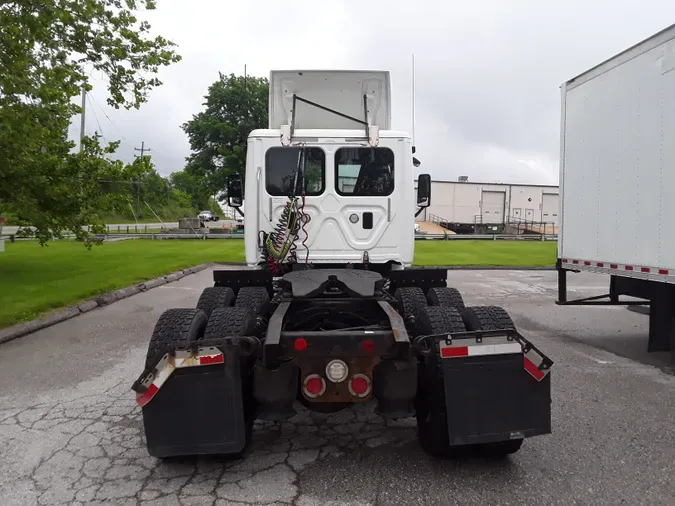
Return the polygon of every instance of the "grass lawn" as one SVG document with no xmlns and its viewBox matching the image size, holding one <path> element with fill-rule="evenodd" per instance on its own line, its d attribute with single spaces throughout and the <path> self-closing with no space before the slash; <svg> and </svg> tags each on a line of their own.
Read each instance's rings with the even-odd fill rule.
<svg viewBox="0 0 675 506">
<path fill-rule="evenodd" d="M 65 240 L 53 242 L 42 248 L 35 242 L 5 243 L 6 252 L 0 254 L 0 329 L 18 322 L 32 319 L 50 310 L 70 305 L 103 293 L 154 278 L 181 269 L 207 262 L 244 262 L 243 239 L 226 240 L 134 240 L 106 243 L 89 251 L 80 243 Z M 415 264 L 427 266 L 440 265 L 462 265 L 553 266 L 556 258 L 556 242 L 472 241 L 416 241 Z"/>
<path fill-rule="evenodd" d="M 70 305 L 97 295 L 205 262 L 244 262 L 243 240 L 134 240 L 106 243 L 89 251 L 80 243 L 62 240 L 50 243 L 42 248 L 35 242 L 5 243 L 5 252 L 0 254 L 0 329 L 18 322 L 32 319 L 49 310 Z"/>
<path fill-rule="evenodd" d="M 551 241 L 542 242 L 538 241 L 502 241 L 474 240 L 426 241 L 421 240 L 415 242 L 415 252 L 414 265 L 427 266 L 441 265 L 446 266 L 457 265 L 464 266 L 468 265 L 485 266 L 554 266 L 557 258 L 557 242 Z"/>
</svg>

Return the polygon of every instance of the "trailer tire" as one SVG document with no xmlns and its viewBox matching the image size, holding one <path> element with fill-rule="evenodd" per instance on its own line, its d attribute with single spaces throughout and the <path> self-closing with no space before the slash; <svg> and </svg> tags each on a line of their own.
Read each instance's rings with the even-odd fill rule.
<svg viewBox="0 0 675 506">
<path fill-rule="evenodd" d="M 453 307 L 461 311 L 466 307 L 460 292 L 456 288 L 448 287 L 434 287 L 429 289 L 426 296 L 429 305 L 436 306 Z"/>
<path fill-rule="evenodd" d="M 496 306 L 475 306 L 465 308 L 462 312 L 462 318 L 468 331 L 489 330 L 515 329 L 515 324 L 507 312 L 502 307 Z"/>
<path fill-rule="evenodd" d="M 410 317 L 417 317 L 419 311 L 428 305 L 423 290 L 419 287 L 402 287 L 395 290 L 394 296 L 397 302 L 402 318 L 405 320 Z"/>
<path fill-rule="evenodd" d="M 215 287 L 208 287 L 203 290 L 197 304 L 197 308 L 204 310 L 209 317 L 214 309 L 232 306 L 235 300 L 235 294 L 231 287 Z"/>
<path fill-rule="evenodd" d="M 244 287 L 240 288 L 236 298 L 235 307 L 246 307 L 251 309 L 256 316 L 262 313 L 265 308 L 270 301 L 269 295 L 267 289 L 264 287 Z"/>
<path fill-rule="evenodd" d="M 420 368 L 419 389 L 415 402 L 418 439 L 423 450 L 430 455 L 437 458 L 446 458 L 455 456 L 461 449 L 450 445 L 449 438 L 445 389 L 442 366 L 442 362 L 436 353 L 425 356 Z M 428 306 L 421 309 L 418 314 L 418 328 L 421 334 L 438 334 L 448 332 L 462 332 L 466 330 L 460 314 L 456 308 L 440 306 Z"/>
<path fill-rule="evenodd" d="M 203 335 L 209 319 L 202 309 L 182 308 L 176 308 L 164 311 L 155 325 L 148 348 L 145 365 L 147 369 L 154 368 L 157 364 L 168 351 L 177 347 L 187 347 L 191 343 L 199 339 Z"/>
</svg>

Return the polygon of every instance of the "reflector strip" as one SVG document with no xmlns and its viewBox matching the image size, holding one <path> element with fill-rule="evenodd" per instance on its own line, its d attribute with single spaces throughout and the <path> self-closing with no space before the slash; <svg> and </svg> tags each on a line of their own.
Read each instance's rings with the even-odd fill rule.
<svg viewBox="0 0 675 506">
<path fill-rule="evenodd" d="M 149 386 L 146 391 L 141 394 L 138 394 L 136 400 L 138 405 L 142 407 L 149 403 L 173 372 L 175 368 L 171 361 L 167 361 L 165 367 L 158 371 L 157 375 Z"/>
<path fill-rule="evenodd" d="M 496 355 L 503 354 L 518 353 L 522 353 L 522 346 L 518 343 L 510 343 L 490 345 L 455 346 L 444 344 L 446 343 L 441 343 L 441 358 L 449 358 L 473 356 Z"/>
<path fill-rule="evenodd" d="M 526 371 L 534 377 L 537 381 L 541 381 L 545 377 L 545 373 L 538 368 L 527 356 L 524 356 L 524 367 Z"/>
<path fill-rule="evenodd" d="M 224 363 L 224 358 L 223 354 L 219 354 L 215 355 L 211 355 L 201 356 L 199 359 L 200 365 L 205 365 L 220 364 Z"/>
<path fill-rule="evenodd" d="M 154 397 L 162 386 L 177 368 L 183 368 L 219 364 L 224 364 L 224 355 L 221 353 L 212 353 L 218 349 L 213 347 L 211 348 L 202 348 L 197 354 L 192 355 L 185 351 L 177 351 L 177 356 L 166 355 L 158 365 L 157 363 L 158 370 L 151 383 L 143 393 L 137 394 L 136 401 L 138 405 L 142 407 L 148 404 Z M 207 351 L 207 353 L 200 355 L 200 351 Z"/>
<path fill-rule="evenodd" d="M 585 260 L 561 258 L 561 263 L 570 265 L 592 267 L 588 270 L 593 270 L 597 268 L 603 269 L 602 273 L 613 270 L 624 272 L 639 272 L 642 274 L 656 274 L 664 276 L 670 276 L 670 270 L 665 268 L 661 268 L 650 266 L 645 266 L 627 265 L 602 262 L 598 262 Z"/>
</svg>

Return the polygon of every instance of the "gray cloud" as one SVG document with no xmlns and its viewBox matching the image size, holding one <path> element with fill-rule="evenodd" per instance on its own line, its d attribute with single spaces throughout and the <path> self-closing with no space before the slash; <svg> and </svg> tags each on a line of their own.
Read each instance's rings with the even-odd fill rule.
<svg viewBox="0 0 675 506">
<path fill-rule="evenodd" d="M 187 3 L 180 0 L 162 0 L 150 18 L 154 30 L 177 42 L 184 61 L 160 73 L 165 85 L 155 91 L 140 111 L 115 111 L 105 107 L 104 82 L 95 80 L 94 98 L 112 120 L 112 125 L 97 105 L 92 107 L 107 139 L 123 138 L 119 156 L 129 161 L 143 139 L 152 149 L 158 169 L 165 174 L 182 168 L 190 147 L 180 125 L 199 110 L 208 86 L 217 78 L 218 71 L 242 73 L 245 64 L 252 75 L 267 76 L 272 68 L 378 68 L 392 71 L 393 127 L 411 131 L 411 54 L 416 58 L 416 140 L 423 169 L 439 179 L 453 179 L 466 174 L 471 180 L 557 183 L 561 83 L 669 25 L 675 17 L 675 4 L 662 1 L 547 1 L 401 2 L 381 1 L 281 2 L 262 1 L 237 4 L 209 0 Z M 87 133 L 99 128 L 92 113 L 87 118 Z"/>
</svg>

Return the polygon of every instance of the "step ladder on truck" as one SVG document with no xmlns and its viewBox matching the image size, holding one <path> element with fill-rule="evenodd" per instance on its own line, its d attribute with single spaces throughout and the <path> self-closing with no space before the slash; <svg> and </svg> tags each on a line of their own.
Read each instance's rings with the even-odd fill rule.
<svg viewBox="0 0 675 506">
<path fill-rule="evenodd" d="M 416 417 L 419 443 L 426 452 L 438 457 L 451 456 L 468 447 L 489 455 L 503 456 L 518 451 L 525 438 L 551 433 L 551 360 L 518 331 L 506 311 L 498 306 L 466 306 L 459 291 L 447 285 L 447 270 L 413 267 L 415 202 L 420 211 L 431 204 L 430 175 L 420 175 L 415 196 L 415 167 L 419 166 L 409 134 L 391 129 L 390 75 L 385 71 L 272 71 L 270 80 L 269 128 L 252 131 L 248 139 L 245 179 L 233 178 L 228 182 L 229 207 L 239 207 L 246 195 L 245 247 L 247 268 L 213 271 L 213 285 L 205 288 L 195 308 L 168 309 L 160 316 L 150 339 L 145 368 L 133 386 L 143 417 L 148 452 L 155 457 L 213 454 L 241 454 L 250 442 L 255 419 L 280 421 L 295 415 L 297 403 L 323 413 L 349 409 L 357 403 L 373 403 L 379 416 L 390 418 Z"/>
</svg>

